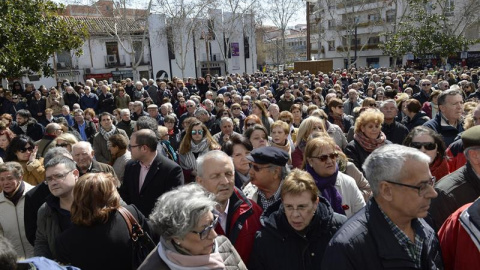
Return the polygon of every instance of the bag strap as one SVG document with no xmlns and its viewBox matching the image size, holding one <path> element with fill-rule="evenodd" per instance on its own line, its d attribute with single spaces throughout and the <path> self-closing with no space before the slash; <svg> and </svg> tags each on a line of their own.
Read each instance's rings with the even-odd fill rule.
<svg viewBox="0 0 480 270">
<path fill-rule="evenodd" d="M 139 236 L 143 236 L 144 232 L 142 228 L 138 223 L 136 219 L 125 207 L 121 206 L 118 210 L 123 217 L 125 221 L 127 224 L 131 238 L 133 241 L 137 241 Z"/>
</svg>

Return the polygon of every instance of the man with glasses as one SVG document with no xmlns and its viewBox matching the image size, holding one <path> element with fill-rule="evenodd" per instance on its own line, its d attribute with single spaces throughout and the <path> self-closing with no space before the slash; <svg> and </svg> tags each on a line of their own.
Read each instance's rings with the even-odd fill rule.
<svg viewBox="0 0 480 270">
<path fill-rule="evenodd" d="M 420 88 L 419 87 L 416 83 L 416 79 L 414 77 L 411 77 L 408 79 L 408 83 L 404 85 L 403 89 L 410 88 L 413 90 L 413 94 L 415 94 L 419 92 L 420 92 Z"/>
<path fill-rule="evenodd" d="M 176 187 L 184 184 L 184 179 L 182 170 L 180 166 L 163 155 L 157 153 L 157 145 L 158 141 L 155 132 L 149 129 L 141 129 L 132 134 L 128 148 L 131 153 L 132 160 L 128 162 L 125 167 L 124 180 L 119 190 L 122 199 L 128 204 L 135 204 L 144 216 L 149 216 L 156 202 L 158 197 Z"/>
<path fill-rule="evenodd" d="M 326 249 L 321 269 L 384 269 L 386 265 L 393 269 L 443 269 L 443 263 L 438 239 L 435 232 L 424 219 L 428 214 L 431 200 L 437 196 L 434 186 L 435 180 L 430 173 L 429 166 L 430 158 L 418 150 L 395 144 L 390 144 L 374 150 L 365 161 L 363 167 L 374 195 L 363 209 L 346 221 L 333 238 Z"/>
<path fill-rule="evenodd" d="M 280 199 L 280 188 L 283 180 L 289 172 L 289 170 L 286 166 L 289 159 L 289 156 L 287 152 L 278 148 L 269 146 L 255 149 L 246 158 L 252 162 L 250 172 L 250 183 L 244 187 L 243 191 L 248 198 L 256 202 L 265 211 L 270 206 Z"/>
<path fill-rule="evenodd" d="M 429 100 L 430 95 L 432 91 L 432 85 L 431 81 L 427 79 L 424 79 L 420 81 L 420 84 L 421 88 L 420 92 L 416 93 L 413 94 L 412 98 L 417 99 L 423 106 L 423 103 Z"/>
<path fill-rule="evenodd" d="M 463 143 L 465 156 L 467 160 L 466 164 L 450 174 L 444 176 L 435 187 L 439 195 L 436 199 L 432 201 L 432 206 L 430 212 L 433 222 L 434 227 L 438 229 L 440 228 L 449 215 L 465 204 L 470 203 L 477 199 L 480 195 L 480 126 L 474 126 L 463 132 L 461 138 Z"/>
<path fill-rule="evenodd" d="M 295 97 L 294 96 L 292 93 L 292 90 L 286 88 L 284 93 L 281 97 L 280 95 L 280 99 L 277 104 L 278 104 L 280 111 L 289 111 L 291 106 L 294 104 Z"/>
<path fill-rule="evenodd" d="M 182 124 L 185 119 L 189 117 L 195 117 L 196 103 L 192 100 L 187 100 L 186 103 L 187 112 L 184 113 L 180 116 L 179 121 L 179 128 L 183 130 L 183 128 Z"/>
<path fill-rule="evenodd" d="M 46 202 L 42 205 L 38 211 L 38 215 L 36 236 L 34 248 L 34 256 L 42 256 L 51 259 L 56 259 L 55 243 L 57 236 L 67 229 L 71 226 L 70 213 L 73 200 L 73 189 L 79 177 L 79 172 L 74 161 L 64 156 L 59 155 L 51 159 L 45 166 L 45 184 L 47 184 L 51 194 L 47 197 Z"/>
<path fill-rule="evenodd" d="M 262 213 L 262 209 L 254 202 L 246 198 L 242 191 L 238 189 L 234 186 L 235 178 L 235 169 L 232 159 L 226 153 L 219 150 L 213 150 L 199 157 L 197 161 L 197 173 L 196 182 L 215 195 L 215 199 L 218 203 L 214 212 L 220 218 L 215 230 L 218 234 L 227 236 L 236 249 L 239 253 L 243 261 L 247 264 L 252 249 L 256 231 L 260 230 L 260 217 Z"/>
</svg>

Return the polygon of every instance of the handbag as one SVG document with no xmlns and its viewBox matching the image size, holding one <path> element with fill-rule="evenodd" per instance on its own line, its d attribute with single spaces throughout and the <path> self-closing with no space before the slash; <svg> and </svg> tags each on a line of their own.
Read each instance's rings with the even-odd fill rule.
<svg viewBox="0 0 480 270">
<path fill-rule="evenodd" d="M 127 225 L 130 235 L 132 242 L 132 269 L 137 269 L 143 262 L 149 254 L 156 246 L 156 245 L 152 240 L 148 233 L 144 231 L 135 218 L 125 207 L 121 206 L 118 210 L 123 217 Z"/>
</svg>

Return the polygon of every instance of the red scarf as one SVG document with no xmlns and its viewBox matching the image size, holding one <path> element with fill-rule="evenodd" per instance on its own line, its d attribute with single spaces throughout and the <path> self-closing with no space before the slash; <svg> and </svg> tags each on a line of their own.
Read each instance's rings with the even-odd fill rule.
<svg viewBox="0 0 480 270">
<path fill-rule="evenodd" d="M 439 180 L 449 173 L 449 169 L 448 164 L 445 158 L 441 158 L 438 154 L 434 161 L 429 165 L 432 176 L 434 176 L 437 180 L 438 181 Z"/>
<path fill-rule="evenodd" d="M 381 132 L 378 138 L 374 139 L 368 138 L 368 137 L 364 135 L 364 133 L 360 131 L 360 132 L 354 134 L 354 139 L 360 144 L 362 148 L 368 152 L 372 152 L 376 149 L 384 145 L 386 140 L 386 135 L 382 132 Z"/>
</svg>

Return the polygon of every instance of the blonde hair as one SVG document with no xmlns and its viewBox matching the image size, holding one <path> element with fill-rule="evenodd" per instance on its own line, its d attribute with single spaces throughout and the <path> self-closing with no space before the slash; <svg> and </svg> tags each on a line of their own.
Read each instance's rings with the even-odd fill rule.
<svg viewBox="0 0 480 270">
<path fill-rule="evenodd" d="M 384 120 L 384 115 L 379 111 L 375 109 L 368 109 L 366 110 L 360 114 L 356 120 L 355 125 L 354 132 L 357 133 L 361 132 L 361 127 L 371 122 L 373 122 L 380 125 L 383 124 Z"/>
<path fill-rule="evenodd" d="M 278 120 L 271 124 L 270 131 L 272 132 L 274 128 L 278 127 L 282 129 L 283 129 L 284 133 L 288 135 L 290 131 L 290 127 L 286 122 L 279 120 Z"/>
<path fill-rule="evenodd" d="M 72 146 L 78 142 L 77 138 L 73 135 L 69 133 L 62 133 L 62 134 L 57 137 L 56 136 L 55 142 L 56 144 L 58 140 L 62 140 L 66 142 Z"/>
<path fill-rule="evenodd" d="M 297 146 L 302 142 L 307 140 L 315 125 L 316 124 L 321 124 L 323 130 L 325 133 L 325 126 L 323 122 L 320 118 L 316 117 L 309 117 L 302 121 L 302 122 L 299 127 L 297 137 L 295 144 Z"/>
</svg>

